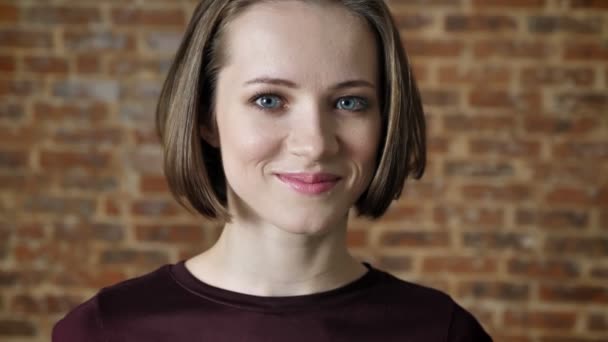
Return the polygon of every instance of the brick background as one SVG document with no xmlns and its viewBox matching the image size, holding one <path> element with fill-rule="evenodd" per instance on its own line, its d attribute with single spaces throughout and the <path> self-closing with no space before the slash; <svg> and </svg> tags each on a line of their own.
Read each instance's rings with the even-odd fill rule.
<svg viewBox="0 0 608 342">
<path fill-rule="evenodd" d="M 444 289 L 475 314 L 498 341 L 608 341 L 608 0 L 391 0 L 392 7 L 415 67 L 428 115 L 430 163 L 424 180 L 408 183 L 403 199 L 394 205 L 380 222 L 352 221 L 349 242 L 355 254 L 403 278 Z M 52 325 L 70 309 L 103 287 L 199 252 L 212 243 L 219 229 L 188 214 L 169 197 L 160 169 L 161 155 L 153 127 L 154 106 L 163 78 L 195 2 L 184 0 L 52 0 L 0 0 L 0 341 L 48 341 Z"/>
</svg>

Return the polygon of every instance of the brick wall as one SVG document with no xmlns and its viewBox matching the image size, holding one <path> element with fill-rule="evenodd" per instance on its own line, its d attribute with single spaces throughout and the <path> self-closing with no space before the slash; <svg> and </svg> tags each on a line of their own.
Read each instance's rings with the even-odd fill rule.
<svg viewBox="0 0 608 342">
<path fill-rule="evenodd" d="M 352 221 L 349 244 L 357 255 L 403 278 L 444 289 L 475 314 L 498 341 L 607 341 L 608 329 L 608 0 L 391 0 L 391 5 L 414 63 L 428 115 L 430 142 L 429 170 L 422 181 L 408 183 L 403 199 L 379 222 Z M 188 214 L 169 197 L 160 169 L 161 154 L 153 128 L 153 112 L 160 85 L 195 2 L 160 0 L 56 0 L 52 1 L 0 0 L 0 341 L 48 341 L 52 325 L 70 309 L 103 287 L 199 252 L 212 243 L 219 229 Z"/>
</svg>

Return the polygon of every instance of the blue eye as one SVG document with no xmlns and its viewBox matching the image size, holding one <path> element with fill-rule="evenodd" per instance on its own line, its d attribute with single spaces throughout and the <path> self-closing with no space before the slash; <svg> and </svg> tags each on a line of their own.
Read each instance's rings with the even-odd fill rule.
<svg viewBox="0 0 608 342">
<path fill-rule="evenodd" d="M 357 97 L 350 96 L 348 97 L 344 97 L 339 99 L 337 103 L 337 104 L 340 110 L 341 109 L 351 111 L 359 111 L 363 110 L 367 108 L 367 101 L 361 98 Z"/>
<path fill-rule="evenodd" d="M 259 106 L 265 109 L 275 109 L 279 107 L 280 107 L 280 103 L 281 101 L 277 96 L 268 94 L 263 94 L 256 98 L 255 103 Z"/>
</svg>

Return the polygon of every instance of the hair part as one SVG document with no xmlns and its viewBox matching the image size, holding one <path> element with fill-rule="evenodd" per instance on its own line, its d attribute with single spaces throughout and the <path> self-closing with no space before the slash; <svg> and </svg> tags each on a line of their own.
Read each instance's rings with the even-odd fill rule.
<svg viewBox="0 0 608 342">
<path fill-rule="evenodd" d="M 200 135 L 201 126 L 214 126 L 215 89 L 219 72 L 229 57 L 225 40 L 228 25 L 240 13 L 253 4 L 278 0 L 202 0 L 195 9 L 162 88 L 156 111 L 156 125 L 163 149 L 165 174 L 170 189 L 179 204 L 208 218 L 230 221 L 231 217 L 227 207 L 227 186 L 219 149 L 208 144 Z M 314 3 L 339 5 L 365 20 L 373 31 L 377 40 L 380 83 L 379 91 L 380 95 L 383 140 L 379 144 L 375 172 L 370 184 L 356 202 L 357 216 L 376 218 L 381 217 L 393 200 L 400 198 L 405 181 L 410 175 L 417 180 L 424 174 L 426 162 L 426 132 L 424 115 L 420 95 L 397 28 L 388 8 L 382 0 L 294 0 Z"/>
</svg>

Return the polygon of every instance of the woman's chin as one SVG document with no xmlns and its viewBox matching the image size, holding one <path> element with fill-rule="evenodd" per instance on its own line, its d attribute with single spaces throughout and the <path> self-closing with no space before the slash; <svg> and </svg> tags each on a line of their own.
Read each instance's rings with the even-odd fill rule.
<svg viewBox="0 0 608 342">
<path fill-rule="evenodd" d="M 293 234 L 315 236 L 324 235 L 342 226 L 346 226 L 346 223 L 339 219 L 329 217 L 325 218 L 320 216 L 308 215 L 307 217 L 303 217 L 299 219 L 295 217 L 287 220 L 274 221 L 274 225 L 283 231 Z"/>
</svg>

